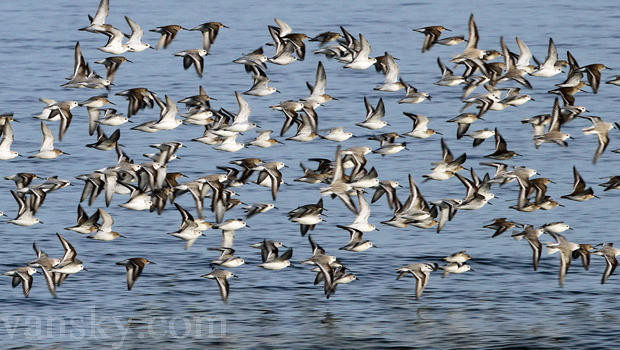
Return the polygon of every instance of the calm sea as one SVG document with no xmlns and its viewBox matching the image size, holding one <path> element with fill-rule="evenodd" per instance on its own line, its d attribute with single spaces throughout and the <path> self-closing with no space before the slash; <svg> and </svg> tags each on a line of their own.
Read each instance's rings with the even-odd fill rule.
<svg viewBox="0 0 620 350">
<path fill-rule="evenodd" d="M 287 163 L 275 210 L 249 219 L 250 228 L 237 231 L 235 249 L 247 264 L 236 269 L 228 305 L 221 302 L 216 282 L 199 277 L 211 270 L 208 263 L 218 255 L 205 247 L 219 246 L 220 232 L 211 230 L 186 252 L 183 242 L 166 234 L 177 229 L 181 217 L 171 205 L 161 216 L 119 208 L 126 198 L 117 194 L 108 210 L 115 220 L 114 229 L 127 237 L 100 243 L 62 228 L 73 225 L 83 183 L 73 177 L 116 164 L 116 154 L 83 147 L 95 139 L 87 135 L 87 110 L 77 107 L 67 137 L 56 146 L 71 154 L 48 162 L 23 158 L 0 162 L 0 176 L 26 171 L 69 179 L 74 185 L 50 194 L 38 215 L 45 224 L 31 227 L 0 225 L 0 268 L 3 272 L 33 259 L 32 241 L 55 257 L 63 253 L 55 234 L 60 231 L 73 243 L 88 270 L 68 278 L 53 300 L 38 274 L 29 299 L 24 298 L 20 288 L 11 289 L 9 277 L 2 279 L 0 298 L 0 348 L 203 348 L 207 347 L 244 348 L 584 348 L 617 348 L 620 329 L 620 278 L 613 275 L 605 285 L 600 284 L 605 259 L 593 256 L 589 272 L 575 261 L 562 288 L 558 284 L 559 255 L 543 255 L 538 272 L 533 272 L 529 244 L 511 239 L 510 232 L 494 239 L 483 226 L 499 216 L 534 225 L 563 220 L 575 228 L 566 235 L 578 244 L 618 241 L 620 194 L 597 186 L 603 176 L 620 175 L 620 155 L 608 151 L 620 147 L 618 130 L 611 130 L 611 145 L 595 167 L 591 163 L 597 137 L 581 133 L 591 123 L 577 119 L 564 128 L 575 138 L 567 148 L 546 144 L 536 150 L 532 142 L 532 129 L 519 120 L 551 111 L 554 96 L 545 93 L 566 77 L 562 74 L 550 79 L 531 77 L 533 101 L 517 108 L 490 112 L 471 129 L 499 127 L 510 148 L 523 155 L 507 163 L 527 166 L 552 179 L 548 194 L 565 206 L 526 214 L 507 208 L 516 203 L 518 188 L 514 183 L 494 190 L 498 198 L 480 210 L 459 212 L 438 236 L 434 230 L 397 229 L 378 223 L 392 216 L 384 200 L 371 204 L 371 220 L 381 230 L 366 235 L 379 247 L 360 254 L 336 250 L 347 243 L 349 236 L 335 225 L 352 223 L 352 215 L 339 200 L 325 199 L 329 216 L 312 232 L 316 241 L 339 258 L 360 280 L 339 287 L 336 295 L 326 301 L 321 286 L 313 286 L 314 274 L 298 262 L 310 256 L 309 244 L 285 215 L 290 209 L 319 200 L 319 186 L 292 181 L 303 174 L 298 162 L 314 157 L 334 158 L 336 143 L 318 139 L 310 143 L 291 142 L 268 149 L 248 148 L 232 155 L 189 140 L 202 135 L 202 127 L 183 125 L 174 130 L 148 134 L 121 127 L 121 142 L 136 161 L 143 162 L 149 144 L 174 140 L 186 143 L 168 169 L 185 173 L 190 179 L 214 173 L 232 159 L 254 157 Z M 309 43 L 305 61 L 286 66 L 269 65 L 268 75 L 282 94 L 247 98 L 252 110 L 251 119 L 266 129 L 279 130 L 283 116 L 267 107 L 280 101 L 308 96 L 305 81 L 313 82 L 318 61 L 322 60 L 327 72 L 327 92 L 338 99 L 318 109 L 320 128 L 341 126 L 361 137 L 372 133 L 353 124 L 364 119 L 364 95 L 374 103 L 383 96 L 389 126 L 380 131 L 409 131 L 411 124 L 402 111 L 429 115 L 432 127 L 442 132 L 455 155 L 467 151 L 468 163 L 481 175 L 492 169 L 478 165 L 493 149 L 492 138 L 474 149 L 469 138 L 455 139 L 455 125 L 445 122 L 459 113 L 461 89 L 435 86 L 441 75 L 435 61 L 438 56 L 446 62 L 465 47 L 436 46 L 422 55 L 423 36 L 411 29 L 440 23 L 453 31 L 446 35 L 467 35 L 467 17 L 474 12 L 480 34 L 479 47 L 498 49 L 501 35 L 516 53 L 515 36 L 525 41 L 539 60 L 545 60 L 548 40 L 552 36 L 563 59 L 569 49 L 581 64 L 600 63 L 619 69 L 618 5 L 614 2 L 583 3 L 524 1 L 354 2 L 140 1 L 112 1 L 108 22 L 128 32 L 123 16 L 128 15 L 145 29 L 145 40 L 154 45 L 159 36 L 147 30 L 172 23 L 190 27 L 209 21 L 221 21 L 231 29 L 222 29 L 205 62 L 204 78 L 182 68 L 182 59 L 172 53 L 202 45 L 199 32 L 181 32 L 167 50 L 150 50 L 125 55 L 134 62 L 122 64 L 110 93 L 119 110 L 125 112 L 127 102 L 114 93 L 134 87 L 145 87 L 176 100 L 196 94 L 201 83 L 216 100 L 214 106 L 236 111 L 234 92 L 249 89 L 252 78 L 231 61 L 271 40 L 266 27 L 277 17 L 289 23 L 295 31 L 315 35 L 342 25 L 355 35 L 361 32 L 371 43 L 374 56 L 389 51 L 398 61 L 403 78 L 434 98 L 418 105 L 397 105 L 402 93 L 380 93 L 373 90 L 384 78 L 373 71 L 347 71 L 337 62 L 311 54 L 317 44 Z M 97 1 L 1 1 L 0 52 L 0 112 L 16 113 L 14 149 L 25 155 L 40 148 L 39 121 L 30 117 L 41 112 L 40 97 L 81 101 L 104 91 L 66 89 L 59 87 L 73 71 L 73 48 L 78 40 L 91 67 L 103 74 L 103 66 L 91 63 L 108 55 L 96 49 L 106 44 L 105 36 L 78 31 L 96 11 Z M 427 201 L 463 197 L 466 189 L 457 180 L 421 182 L 441 153 L 438 136 L 424 140 L 410 139 L 407 151 L 384 157 L 369 155 L 369 166 L 376 166 L 380 179 L 407 182 L 407 174 L 412 173 Z M 439 273 L 433 274 L 421 300 L 415 300 L 414 279 L 395 280 L 395 268 L 409 263 L 434 261 L 462 249 L 471 253 L 474 271 L 441 279 Z M 259 251 L 248 246 L 265 238 L 281 240 L 294 249 L 293 267 L 278 271 L 261 270 Z M 619 87 L 602 84 L 598 94 L 579 93 L 576 101 L 607 121 L 618 121 Z M 147 267 L 131 292 L 126 290 L 124 269 L 113 263 L 137 255 L 157 262 Z M 571 191 L 573 164 L 601 198 L 582 203 L 559 199 Z M 237 191 L 245 203 L 271 202 L 270 190 L 250 183 Z M 14 218 L 17 207 L 9 192 L 13 182 L 0 180 L 0 209 Z M 141 111 L 132 121 L 142 122 L 159 117 L 159 109 Z M 343 147 L 370 144 L 366 136 L 345 141 Z M 177 200 L 193 211 L 193 200 L 187 194 Z M 227 214 L 227 219 L 243 216 L 239 206 Z M 246 143 L 256 136 L 252 130 L 239 138 Z M 105 205 L 102 197 L 87 212 Z M 602 71 L 605 81 L 617 71 Z"/>
</svg>

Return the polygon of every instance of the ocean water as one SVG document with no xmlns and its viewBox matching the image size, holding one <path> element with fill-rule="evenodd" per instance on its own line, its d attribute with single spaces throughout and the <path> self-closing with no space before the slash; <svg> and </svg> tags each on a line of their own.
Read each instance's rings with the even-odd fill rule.
<svg viewBox="0 0 620 350">
<path fill-rule="evenodd" d="M 163 214 L 130 211 L 118 206 L 127 198 L 116 194 L 108 211 L 115 219 L 114 229 L 127 237 L 102 243 L 62 228 L 73 225 L 83 183 L 74 177 L 116 164 L 116 154 L 83 147 L 96 140 L 89 135 L 86 109 L 73 109 L 74 119 L 64 140 L 55 145 L 71 155 L 48 161 L 20 158 L 0 162 L 0 176 L 28 172 L 70 179 L 74 185 L 50 194 L 37 216 L 46 224 L 28 227 L 0 224 L 0 267 L 3 272 L 33 259 L 32 241 L 54 257 L 63 254 L 55 233 L 61 232 L 75 247 L 88 270 L 69 277 L 53 300 L 41 275 L 36 275 L 30 298 L 24 298 L 20 288 L 11 289 L 8 276 L 0 286 L 0 347 L 5 348 L 270 348 L 609 348 L 618 346 L 620 278 L 612 276 L 604 286 L 599 283 L 605 259 L 593 255 L 589 272 L 574 261 L 563 288 L 558 283 L 559 256 L 544 253 L 537 272 L 533 272 L 529 244 L 511 239 L 509 232 L 491 240 L 491 231 L 481 227 L 499 216 L 534 225 L 563 220 L 575 229 L 565 234 L 571 241 L 594 244 L 618 241 L 620 193 L 597 186 L 603 176 L 620 175 L 620 155 L 609 151 L 620 147 L 619 130 L 610 131 L 611 145 L 594 167 L 591 162 L 597 139 L 580 131 L 591 123 L 578 119 L 562 128 L 576 139 L 566 148 L 546 143 L 535 150 L 531 128 L 519 120 L 551 111 L 554 96 L 546 93 L 566 77 L 562 74 L 552 78 L 530 77 L 533 100 L 521 107 L 489 112 L 470 129 L 498 127 L 512 149 L 523 155 L 506 162 L 537 169 L 540 176 L 552 178 L 548 193 L 565 207 L 525 214 L 508 208 L 516 203 L 518 187 L 515 183 L 493 188 L 498 198 L 478 211 L 460 211 L 441 233 L 416 228 L 398 229 L 378 223 L 393 215 L 383 199 L 371 205 L 371 220 L 381 230 L 365 235 L 379 246 L 362 253 L 339 251 L 349 236 L 335 225 L 352 223 L 353 217 L 339 200 L 326 197 L 327 219 L 312 232 L 313 238 L 354 272 L 360 280 L 339 287 L 335 295 L 327 301 L 308 267 L 298 263 L 312 254 L 306 237 L 300 237 L 298 225 L 287 221 L 286 213 L 297 206 L 318 201 L 320 186 L 292 181 L 303 174 L 298 164 L 314 157 L 333 158 L 337 144 L 323 139 L 304 144 L 290 141 L 266 150 L 251 147 L 236 153 L 221 152 L 189 140 L 202 135 L 202 127 L 183 125 L 174 130 L 150 134 L 130 130 L 131 124 L 121 126 L 121 142 L 136 161 L 142 162 L 150 144 L 175 140 L 186 144 L 168 170 L 184 172 L 190 179 L 219 172 L 215 167 L 246 156 L 285 162 L 284 179 L 276 204 L 279 209 L 250 218 L 248 228 L 236 232 L 235 250 L 247 263 L 234 270 L 229 304 L 222 303 L 216 282 L 200 278 L 217 254 L 205 248 L 220 245 L 220 232 L 211 229 L 186 252 L 184 242 L 166 234 L 177 229 L 181 217 L 170 204 Z M 282 93 L 264 97 L 246 97 L 252 109 L 251 119 L 265 129 L 279 130 L 284 117 L 268 105 L 307 96 L 305 81 L 313 83 L 317 63 L 322 60 L 327 73 L 327 93 L 339 99 L 317 109 L 321 128 L 342 126 L 359 136 L 343 143 L 344 148 L 375 143 L 366 139 L 372 132 L 354 125 L 364 118 L 363 96 L 374 104 L 383 96 L 389 126 L 377 132 L 410 131 L 410 121 L 401 112 L 421 113 L 430 117 L 430 126 L 442 132 L 454 155 L 468 152 L 467 165 L 482 175 L 493 170 L 479 165 L 493 149 L 492 139 L 473 149 L 469 138 L 456 140 L 456 126 L 445 121 L 459 114 L 461 88 L 435 86 L 441 75 L 435 61 L 438 56 L 446 63 L 465 46 L 436 46 L 422 55 L 423 36 L 410 29 L 440 24 L 453 30 L 446 35 L 466 35 L 469 14 L 474 12 L 480 35 L 479 48 L 498 49 L 501 35 L 513 51 L 517 51 L 515 35 L 525 41 L 540 61 L 546 56 L 548 38 L 553 38 L 563 59 L 569 49 L 581 64 L 600 63 L 619 69 L 618 6 L 613 2 L 579 3 L 523 1 L 476 2 L 466 1 L 432 2 L 253 2 L 159 1 L 131 2 L 112 0 L 108 22 L 127 32 L 124 14 L 143 26 L 147 43 L 156 44 L 158 35 L 147 30 L 171 23 L 191 27 L 207 21 L 221 21 L 231 29 L 222 29 L 205 62 L 204 78 L 182 68 L 182 59 L 172 53 L 202 46 L 198 32 L 180 32 L 168 49 L 125 54 L 134 62 L 121 65 L 109 96 L 123 113 L 128 102 L 114 93 L 141 86 L 176 100 L 196 94 L 201 84 L 215 100 L 212 105 L 236 111 L 234 92 L 249 89 L 252 78 L 231 61 L 271 40 L 266 27 L 277 17 L 289 23 L 295 31 L 315 35 L 342 25 L 355 35 L 362 32 L 372 45 L 373 56 L 388 51 L 398 59 L 402 77 L 434 98 L 418 105 L 398 105 L 403 94 L 372 91 L 384 78 L 373 70 L 353 71 L 343 69 L 340 63 L 312 54 L 317 44 L 308 43 L 306 60 L 285 66 L 270 65 L 267 74 Z M 41 135 L 38 120 L 30 118 L 41 111 L 40 97 L 81 101 L 106 91 L 59 87 L 73 71 L 73 48 L 78 40 L 91 67 L 103 74 L 104 68 L 91 62 L 109 56 L 96 48 L 105 45 L 106 37 L 78 30 L 97 9 L 97 1 L 0 2 L 3 24 L 0 28 L 0 112 L 16 113 L 14 149 L 26 156 L 40 147 Z M 386 157 L 370 154 L 368 166 L 375 166 L 382 180 L 393 179 L 405 184 L 411 173 L 428 201 L 464 197 L 465 190 L 458 180 L 421 182 L 441 153 L 438 135 L 425 140 L 409 139 L 408 150 Z M 473 271 L 443 279 L 434 272 L 420 301 L 415 299 L 414 279 L 395 280 L 395 268 L 414 262 L 435 262 L 460 249 L 471 253 Z M 265 238 L 281 240 L 294 249 L 293 266 L 277 272 L 260 269 L 260 252 L 248 246 Z M 619 87 L 602 84 L 599 93 L 578 93 L 576 102 L 607 121 L 618 121 Z M 137 255 L 157 262 L 147 267 L 131 292 L 126 290 L 124 268 L 113 263 Z M 581 203 L 559 198 L 572 191 L 573 164 L 600 198 Z M 270 190 L 250 183 L 236 191 L 245 203 L 271 202 Z M 14 183 L 2 180 L 0 184 L 0 209 L 13 218 L 18 208 L 9 192 Z M 159 117 L 159 109 L 140 111 L 132 120 L 138 123 Z M 186 194 L 177 201 L 193 211 L 193 200 Z M 91 208 L 84 205 L 88 214 L 105 205 L 102 195 Z M 240 206 L 227 213 L 227 218 L 242 217 Z M 254 130 L 239 137 L 246 143 L 255 137 Z M 616 70 L 604 70 L 602 80 L 608 80 Z M 400 189 L 400 199 L 407 199 L 407 189 Z M 56 134 L 57 123 L 48 124 Z"/>
</svg>

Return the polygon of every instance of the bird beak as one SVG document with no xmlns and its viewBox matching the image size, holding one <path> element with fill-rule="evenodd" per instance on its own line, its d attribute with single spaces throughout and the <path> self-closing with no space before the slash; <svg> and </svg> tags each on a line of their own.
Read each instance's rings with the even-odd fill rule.
<svg viewBox="0 0 620 350">
<path fill-rule="evenodd" d="M 89 270 L 84 267 L 83 269 L 84 271 L 88 271 Z"/>
</svg>

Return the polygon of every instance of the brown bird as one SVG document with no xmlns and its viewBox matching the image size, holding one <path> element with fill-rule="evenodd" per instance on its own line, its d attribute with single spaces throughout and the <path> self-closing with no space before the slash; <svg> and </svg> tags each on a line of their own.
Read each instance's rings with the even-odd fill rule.
<svg viewBox="0 0 620 350">
<path fill-rule="evenodd" d="M 222 28 L 229 28 L 229 27 L 220 22 L 206 22 L 188 30 L 191 31 L 198 31 L 202 32 L 203 38 L 203 48 L 209 55 L 210 47 L 215 41 L 220 29 Z"/>
<path fill-rule="evenodd" d="M 115 263 L 118 265 L 126 266 L 125 267 L 127 271 L 127 286 L 128 290 L 131 290 L 135 282 L 141 274 L 145 266 L 150 263 L 155 264 L 155 263 L 145 258 L 136 257 L 138 258 L 132 258 Z"/>
<path fill-rule="evenodd" d="M 437 41 L 444 30 L 451 31 L 451 30 L 440 25 L 435 26 L 430 26 L 414 29 L 412 30 L 421 33 L 425 35 L 425 39 L 422 48 L 421 52 L 423 53 L 431 48 Z"/>
<path fill-rule="evenodd" d="M 162 48 L 166 49 L 170 44 L 176 36 L 180 30 L 188 30 L 180 25 L 168 25 L 155 28 L 150 30 L 152 32 L 156 32 L 162 34 L 158 42 L 157 47 L 158 50 Z"/>
</svg>

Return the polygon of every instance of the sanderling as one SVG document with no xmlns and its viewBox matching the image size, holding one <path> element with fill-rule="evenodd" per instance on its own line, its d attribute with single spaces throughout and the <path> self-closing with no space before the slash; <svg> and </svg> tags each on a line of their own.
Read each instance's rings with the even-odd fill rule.
<svg viewBox="0 0 620 350">
<path fill-rule="evenodd" d="M 350 235 L 350 240 L 348 244 L 338 249 L 358 252 L 362 252 L 370 248 L 374 247 L 374 243 L 369 240 L 363 240 L 363 232 L 357 229 L 350 226 L 337 225 L 337 227 L 348 231 Z"/>
<path fill-rule="evenodd" d="M 558 233 L 546 231 L 556 240 L 556 243 L 546 243 L 548 254 L 552 254 L 559 251 L 560 253 L 561 264 L 560 267 L 559 278 L 560 286 L 562 286 L 567 272 L 569 268 L 571 263 L 572 253 L 580 248 L 579 244 L 574 243 L 569 241 L 562 235 Z"/>
<path fill-rule="evenodd" d="M 530 73 L 530 74 L 534 76 L 551 77 L 556 75 L 562 72 L 562 68 L 563 64 L 558 61 L 558 54 L 557 49 L 552 38 L 549 39 L 549 40 L 547 57 L 543 64 L 539 66 L 536 70 Z"/>
<path fill-rule="evenodd" d="M 120 265 L 125 266 L 127 274 L 127 289 L 131 290 L 133 286 L 136 281 L 141 275 L 144 268 L 147 264 L 155 264 L 154 262 L 145 258 L 137 257 L 136 258 L 132 258 L 121 261 L 116 263 L 116 265 Z"/>
<path fill-rule="evenodd" d="M 490 237 L 494 238 L 500 235 L 509 229 L 510 229 L 516 226 L 523 227 L 523 225 L 513 221 L 508 220 L 505 218 L 496 218 L 493 222 L 482 227 L 495 230 L 494 234 Z"/>
<path fill-rule="evenodd" d="M 177 56 L 183 57 L 183 68 L 187 70 L 193 64 L 198 75 L 201 79 L 203 75 L 204 65 L 204 60 L 203 56 L 207 55 L 207 51 L 204 49 L 190 49 L 175 53 L 174 55 Z"/>
<path fill-rule="evenodd" d="M 176 36 L 180 30 L 185 30 L 184 26 L 172 24 L 174 25 L 168 25 L 155 28 L 150 30 L 152 32 L 156 32 L 161 34 L 160 38 L 157 45 L 157 49 L 166 49 L 170 44 Z"/>
<path fill-rule="evenodd" d="M 228 279 L 234 277 L 238 277 L 230 271 L 218 269 L 214 269 L 213 271 L 207 274 L 200 276 L 204 278 L 215 279 L 218 284 L 222 300 L 227 303 L 229 295 L 230 289 Z"/>
<path fill-rule="evenodd" d="M 98 225 L 97 231 L 86 237 L 88 238 L 105 241 L 110 241 L 115 239 L 119 237 L 125 237 L 117 232 L 111 230 L 114 223 L 112 216 L 104 210 L 100 208 L 98 209 L 99 215 L 102 221 L 102 223 Z"/>
<path fill-rule="evenodd" d="M 431 49 L 432 46 L 436 43 L 440 36 L 443 31 L 451 31 L 451 30 L 440 25 L 430 26 L 414 29 L 412 30 L 421 33 L 425 35 L 425 39 L 421 51 L 423 53 Z"/>
<path fill-rule="evenodd" d="M 419 299 L 428 283 L 430 276 L 430 272 L 438 270 L 438 265 L 435 263 L 418 263 L 414 264 L 410 264 L 396 269 L 399 274 L 397 277 L 397 280 L 405 276 L 410 273 L 415 277 L 416 281 L 416 299 Z"/>
<path fill-rule="evenodd" d="M 604 257 L 606 261 L 606 267 L 601 280 L 601 284 L 604 284 L 609 277 L 613 274 L 615 270 L 618 265 L 618 260 L 617 262 L 616 256 L 620 255 L 620 249 L 615 248 L 612 243 L 603 243 L 600 248 L 599 248 L 591 254 L 599 255 Z"/>
<path fill-rule="evenodd" d="M 538 229 L 531 225 L 525 225 L 524 231 L 513 233 L 512 237 L 518 240 L 525 238 L 531 246 L 533 253 L 533 267 L 535 271 L 537 270 L 541 256 L 542 252 L 542 244 L 539 240 L 540 235 L 545 231 L 541 228 Z"/>
<path fill-rule="evenodd" d="M 370 103 L 366 97 L 364 97 L 364 102 L 366 109 L 366 116 L 365 121 L 356 123 L 356 125 L 373 130 L 380 129 L 389 124 L 381 119 L 385 116 L 385 108 L 384 103 L 382 98 L 380 98 L 375 108 L 372 107 Z"/>
<path fill-rule="evenodd" d="M 448 277 L 447 276 L 451 273 L 456 274 L 460 274 L 469 271 L 474 271 L 469 264 L 461 263 L 457 262 L 453 262 L 446 265 L 440 266 L 438 268 L 443 270 L 442 278 Z"/>
<path fill-rule="evenodd" d="M 27 297 L 29 296 L 33 283 L 33 279 L 32 275 L 37 272 L 36 268 L 29 266 L 25 266 L 23 267 L 19 267 L 13 270 L 8 271 L 3 273 L 3 275 L 12 277 L 12 287 L 15 288 L 21 283 L 24 296 Z"/>
<path fill-rule="evenodd" d="M 420 92 L 412 85 L 406 82 L 401 78 L 400 83 L 405 87 L 406 91 L 405 97 L 398 101 L 399 104 L 405 103 L 416 104 L 432 98 L 429 93 L 425 92 Z"/>
<path fill-rule="evenodd" d="M 355 52 L 354 56 L 352 61 L 344 65 L 344 69 L 345 68 L 364 70 L 376 63 L 376 59 L 373 57 L 369 57 L 371 50 L 371 45 L 364 36 L 360 32 L 359 37 L 359 44 L 360 42 L 359 50 Z"/>
<path fill-rule="evenodd" d="M 12 144 L 14 140 L 14 130 L 9 122 L 5 122 L 5 123 L 2 129 L 2 138 L 0 141 L 0 160 L 9 160 L 19 156 L 19 153 L 10 149 Z"/>
<path fill-rule="evenodd" d="M 230 248 L 219 247 L 221 248 L 208 248 L 208 250 L 216 250 L 221 252 L 220 256 L 216 259 L 210 262 L 212 264 L 219 265 L 224 267 L 231 268 L 237 267 L 242 265 L 245 263 L 244 259 L 237 256 L 234 256 L 235 250 Z"/>
<path fill-rule="evenodd" d="M 78 204 L 77 211 L 78 214 L 77 219 L 77 225 L 65 228 L 65 229 L 84 234 L 89 234 L 94 232 L 98 230 L 97 222 L 99 221 L 100 211 L 98 210 L 90 216 L 87 214 L 80 204 Z"/>
<path fill-rule="evenodd" d="M 293 248 L 288 248 L 285 252 L 278 256 L 276 250 L 276 254 L 272 254 L 269 258 L 262 263 L 257 266 L 270 270 L 280 270 L 285 268 L 291 265 L 290 260 L 293 254 Z"/>
<path fill-rule="evenodd" d="M 229 27 L 220 22 L 206 22 L 192 28 L 188 31 L 201 31 L 203 38 L 203 48 L 209 55 L 210 47 L 214 43 L 221 28 L 229 28 Z"/>
<path fill-rule="evenodd" d="M 91 22 L 88 27 L 80 28 L 79 30 L 91 32 L 96 33 L 100 31 L 105 23 L 106 18 L 109 14 L 109 0 L 101 0 L 98 6 L 97 12 L 94 17 L 88 16 Z"/>
<path fill-rule="evenodd" d="M 563 198 L 572 200 L 577 201 L 584 201 L 588 200 L 592 198 L 598 198 L 594 193 L 592 187 L 586 188 L 586 183 L 576 168 L 576 166 L 573 166 L 573 171 L 574 179 L 573 190 L 571 194 L 560 196 Z"/>
</svg>

